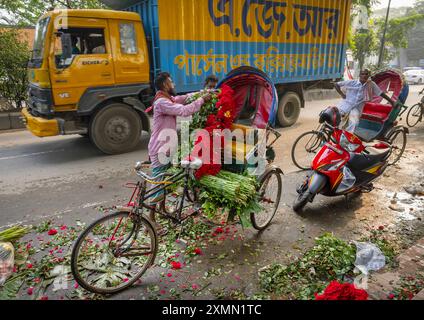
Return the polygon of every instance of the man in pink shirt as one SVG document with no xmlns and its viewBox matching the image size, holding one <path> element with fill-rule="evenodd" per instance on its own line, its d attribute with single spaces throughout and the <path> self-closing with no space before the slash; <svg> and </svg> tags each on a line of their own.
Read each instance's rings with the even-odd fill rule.
<svg viewBox="0 0 424 320">
<path fill-rule="evenodd" d="M 157 92 L 153 102 L 153 127 L 148 148 L 153 176 L 156 176 L 166 171 L 169 167 L 169 163 L 163 163 L 159 160 L 173 156 L 163 149 L 167 142 L 161 136 L 162 130 L 173 130 L 177 133 L 177 117 L 188 117 L 199 111 L 203 104 L 210 101 L 212 96 L 208 93 L 190 104 L 184 104 L 189 95 L 176 96 L 175 86 L 169 73 L 164 72 L 158 75 L 155 80 L 155 85 Z M 163 199 L 163 193 L 158 193 L 151 199 L 149 199 L 151 206 Z M 150 216 L 154 221 L 154 216 Z"/>
</svg>

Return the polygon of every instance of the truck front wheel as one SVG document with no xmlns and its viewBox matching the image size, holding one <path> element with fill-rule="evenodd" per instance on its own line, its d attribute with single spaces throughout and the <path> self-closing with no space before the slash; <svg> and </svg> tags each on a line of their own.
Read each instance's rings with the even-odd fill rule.
<svg viewBox="0 0 424 320">
<path fill-rule="evenodd" d="M 134 149 L 139 142 L 141 136 L 142 126 L 141 120 L 136 111 L 126 104 L 118 103 L 113 103 L 104 107 L 98 112 L 94 116 L 90 124 L 89 133 L 90 139 L 95 146 L 103 152 L 107 154 L 118 154 L 128 152 Z"/>
<path fill-rule="evenodd" d="M 280 126 L 285 127 L 289 127 L 296 123 L 299 117 L 302 103 L 300 98 L 298 94 L 294 92 L 286 92 L 280 99 L 278 110 L 278 119 Z"/>
</svg>

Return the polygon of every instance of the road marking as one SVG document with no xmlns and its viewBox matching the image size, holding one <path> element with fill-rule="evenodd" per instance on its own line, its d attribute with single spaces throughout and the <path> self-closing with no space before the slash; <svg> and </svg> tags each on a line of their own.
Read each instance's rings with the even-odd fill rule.
<svg viewBox="0 0 424 320">
<path fill-rule="evenodd" d="M 57 218 L 64 215 L 75 211 L 75 209 L 88 208 L 90 208 L 101 205 L 101 204 L 112 203 L 112 201 L 101 201 L 103 202 L 93 203 L 88 203 L 75 208 L 65 210 L 57 212 L 54 213 L 54 214 L 38 216 L 39 217 L 31 217 L 33 218 L 23 220 L 8 224 L 8 225 L 0 227 L 6 229 L 16 225 L 24 225 L 27 223 L 34 223 L 40 220 L 43 220 L 51 218 Z"/>
<path fill-rule="evenodd" d="M 57 212 L 53 214 L 48 215 L 44 215 L 37 217 L 29 219 L 27 219 L 15 222 L 2 227 L 2 228 L 6 229 L 12 227 L 16 225 L 24 225 L 27 223 L 34 222 L 38 220 L 44 220 L 50 218 L 52 218 L 64 215 L 64 214 L 72 212 L 72 210 L 65 210 L 63 211 Z"/>
<path fill-rule="evenodd" d="M 16 156 L 4 157 L 0 158 L 0 161 L 5 160 L 10 160 L 15 159 L 28 157 L 35 156 L 52 153 L 58 152 L 62 152 L 66 150 L 65 149 L 61 149 L 59 150 L 55 150 L 43 152 L 34 153 L 21 155 Z"/>
<path fill-rule="evenodd" d="M 106 203 L 110 201 L 101 201 L 103 202 L 89 203 L 85 204 L 79 207 L 84 209 L 88 208 L 95 207 Z"/>
</svg>

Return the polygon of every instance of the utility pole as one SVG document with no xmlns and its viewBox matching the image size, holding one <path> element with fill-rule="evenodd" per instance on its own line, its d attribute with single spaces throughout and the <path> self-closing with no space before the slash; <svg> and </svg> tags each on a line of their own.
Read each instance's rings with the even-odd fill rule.
<svg viewBox="0 0 424 320">
<path fill-rule="evenodd" d="M 380 68 L 382 64 L 383 60 L 385 43 L 385 39 L 387 30 L 389 16 L 390 12 L 391 0 L 389 0 L 389 2 L 387 10 L 385 23 L 384 27 L 383 36 L 381 41 L 380 54 L 379 53 L 378 67 Z"/>
</svg>

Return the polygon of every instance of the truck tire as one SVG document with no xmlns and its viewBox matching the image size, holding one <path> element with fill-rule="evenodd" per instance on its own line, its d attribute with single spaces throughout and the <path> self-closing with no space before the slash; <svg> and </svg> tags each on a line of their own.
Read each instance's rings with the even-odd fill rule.
<svg viewBox="0 0 424 320">
<path fill-rule="evenodd" d="M 131 151 L 136 147 L 140 140 L 142 128 L 141 119 L 135 110 L 126 104 L 118 103 L 113 103 L 104 107 L 98 112 L 96 113 L 91 121 L 89 131 L 90 141 L 100 150 L 106 154 L 119 154 Z"/>
<path fill-rule="evenodd" d="M 294 92 L 286 92 L 281 98 L 280 96 L 280 101 L 278 109 L 277 118 L 278 116 L 278 121 L 281 127 L 289 127 L 295 124 L 299 117 L 302 104 L 301 100 L 298 94 Z"/>
</svg>

